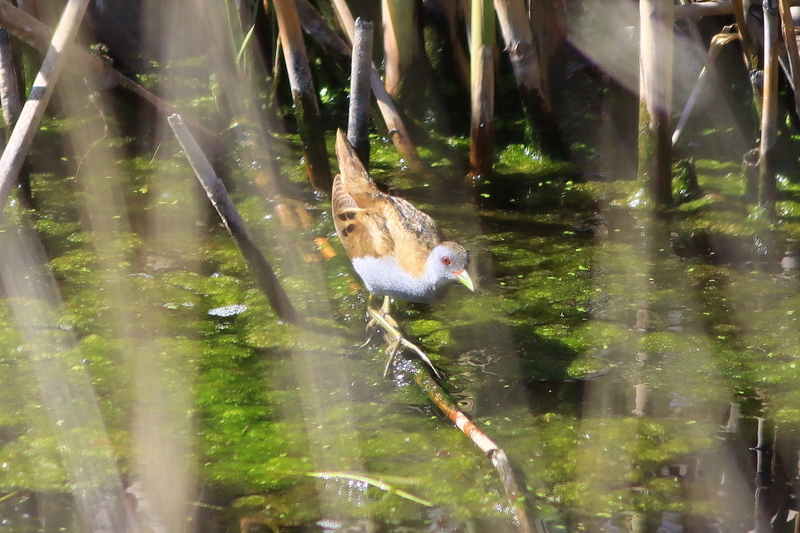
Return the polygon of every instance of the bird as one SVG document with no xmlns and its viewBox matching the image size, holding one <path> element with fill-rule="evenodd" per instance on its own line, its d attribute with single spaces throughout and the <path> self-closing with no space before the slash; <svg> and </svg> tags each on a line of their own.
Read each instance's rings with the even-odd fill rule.
<svg viewBox="0 0 800 533">
<path fill-rule="evenodd" d="M 412 302 L 431 303 L 441 299 L 451 282 L 459 282 L 472 291 L 476 290 L 468 271 L 470 260 L 467 250 L 460 244 L 446 240 L 432 218 L 403 199 L 380 191 L 357 156 L 354 149 L 340 128 L 337 132 L 336 151 L 340 172 L 333 180 L 331 204 L 335 229 L 355 270 L 369 293 L 368 314 L 385 329 L 397 328 L 397 324 L 389 315 L 392 298 Z M 392 348 L 387 368 L 399 343 L 422 352 L 408 341 L 395 339 L 397 344 Z M 371 306 L 372 297 L 383 297 L 383 305 L 378 313 Z"/>
</svg>

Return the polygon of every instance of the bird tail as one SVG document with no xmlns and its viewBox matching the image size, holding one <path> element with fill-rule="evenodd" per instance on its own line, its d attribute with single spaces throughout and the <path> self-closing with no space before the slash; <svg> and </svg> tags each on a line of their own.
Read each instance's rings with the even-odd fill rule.
<svg viewBox="0 0 800 533">
<path fill-rule="evenodd" d="M 340 172 L 343 179 L 353 183 L 357 183 L 362 187 L 366 187 L 369 189 L 374 189 L 375 185 L 364 166 L 358 157 L 353 147 L 342 130 L 337 129 L 336 151 Z"/>
</svg>

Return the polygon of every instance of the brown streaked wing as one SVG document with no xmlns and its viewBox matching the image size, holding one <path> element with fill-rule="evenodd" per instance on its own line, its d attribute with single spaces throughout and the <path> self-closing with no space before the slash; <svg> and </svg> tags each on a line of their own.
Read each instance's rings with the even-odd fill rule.
<svg viewBox="0 0 800 533">
<path fill-rule="evenodd" d="M 332 192 L 332 209 L 335 227 L 349 257 L 353 258 L 367 256 L 381 257 L 392 254 L 395 249 L 386 225 L 386 220 L 379 209 L 374 208 L 375 199 L 373 195 L 363 194 L 352 195 L 346 192 L 343 187 L 341 177 L 337 176 L 334 181 Z"/>
</svg>

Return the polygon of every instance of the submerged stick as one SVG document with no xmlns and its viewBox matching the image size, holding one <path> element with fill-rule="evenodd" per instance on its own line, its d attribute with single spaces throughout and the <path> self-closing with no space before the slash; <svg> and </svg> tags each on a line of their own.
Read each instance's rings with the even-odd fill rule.
<svg viewBox="0 0 800 533">
<path fill-rule="evenodd" d="M 252 271 L 261 290 L 266 294 L 279 319 L 296 324 L 303 321 L 285 293 L 273 269 L 258 248 L 222 181 L 216 174 L 194 138 L 178 114 L 174 114 L 168 117 L 168 121 L 190 164 L 207 195 L 217 211 L 229 232 L 233 236 Z"/>
<path fill-rule="evenodd" d="M 441 379 L 441 375 L 426 353 L 403 335 L 393 318 L 382 310 L 378 312 L 368 304 L 367 311 L 372 320 L 383 329 L 384 339 L 388 346 L 389 358 L 384 374 L 384 378 L 392 361 L 399 352 L 400 345 L 418 354 L 419 359 L 406 359 L 413 367 L 414 381 L 426 393 L 433 404 L 463 433 L 479 448 L 485 453 L 499 474 L 511 507 L 514 512 L 514 519 L 520 533 L 533 533 L 524 503 L 524 498 L 515 477 L 507 455 L 497 444 L 475 425 L 450 399 L 447 394 L 431 376 L 423 364 L 429 368 L 437 378 Z"/>
<path fill-rule="evenodd" d="M 450 399 L 447 394 L 417 361 L 410 361 L 414 366 L 414 380 L 441 412 L 463 433 L 486 454 L 499 474 L 510 504 L 514 511 L 514 516 L 519 533 L 533 533 L 525 507 L 523 495 L 516 480 L 508 458 L 505 452 L 470 420 Z"/>
<path fill-rule="evenodd" d="M 65 50 L 67 45 L 74 37 L 90 0 L 69 0 L 65 7 L 40 70 L 35 79 L 28 98 L 22 110 L 0 159 L 0 213 L 4 209 L 44 113 L 66 59 Z"/>
<path fill-rule="evenodd" d="M 351 67 L 351 85 L 347 137 L 365 168 L 369 168 L 369 141 L 368 136 L 370 99 L 371 95 L 370 80 L 372 61 L 373 35 L 373 23 L 362 21 L 359 17 L 355 22 L 354 42 Z"/>
<path fill-rule="evenodd" d="M 367 313 L 371 320 L 368 325 L 368 329 L 373 323 L 382 327 L 384 339 L 388 346 L 387 353 L 387 361 L 384 372 L 384 377 L 387 376 L 390 366 L 397 354 L 401 351 L 401 347 L 406 348 L 416 353 L 420 358 L 431 370 L 437 378 L 442 379 L 442 375 L 424 351 L 423 351 L 415 344 L 408 340 L 400 330 L 398 325 L 388 313 L 388 309 L 384 303 L 384 309 L 377 311 L 368 304 L 367 307 Z"/>
</svg>

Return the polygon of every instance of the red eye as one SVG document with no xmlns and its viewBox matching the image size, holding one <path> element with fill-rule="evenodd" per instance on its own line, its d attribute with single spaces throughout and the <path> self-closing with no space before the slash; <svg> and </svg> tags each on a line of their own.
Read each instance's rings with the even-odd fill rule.
<svg viewBox="0 0 800 533">
<path fill-rule="evenodd" d="M 452 262 L 450 257 L 448 256 L 444 256 L 441 258 L 441 262 L 445 265 L 450 265 L 451 263 Z"/>
</svg>

